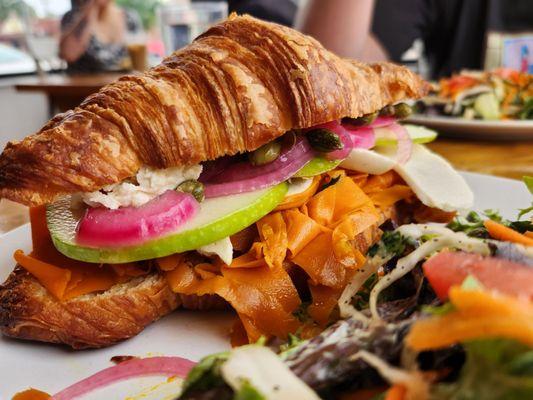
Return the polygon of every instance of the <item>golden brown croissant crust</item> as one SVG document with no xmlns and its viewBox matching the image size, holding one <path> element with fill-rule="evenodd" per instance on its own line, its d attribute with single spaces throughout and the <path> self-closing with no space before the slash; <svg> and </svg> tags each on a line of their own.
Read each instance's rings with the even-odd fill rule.
<svg viewBox="0 0 533 400">
<path fill-rule="evenodd" d="M 380 109 L 388 104 L 408 98 L 418 98 L 424 95 L 427 87 L 422 79 L 407 69 L 390 63 L 368 64 L 341 59 L 323 48 L 317 41 L 294 30 L 247 16 L 232 15 L 228 20 L 212 28 L 195 40 L 192 44 L 168 57 L 158 66 L 141 75 L 127 75 L 89 97 L 77 108 L 55 117 L 36 134 L 16 143 L 9 143 L 0 157 L 0 196 L 32 206 L 50 202 L 63 194 L 98 190 L 105 185 L 118 182 L 135 174 L 142 164 L 158 168 L 192 164 L 255 149 L 291 129 L 308 127 L 344 117 L 357 117 Z"/>
<path fill-rule="evenodd" d="M 143 330 L 146 326 L 181 306 L 185 308 L 201 310 L 225 308 L 227 304 L 217 296 L 183 296 L 173 293 L 162 274 L 157 273 L 134 279 L 128 283 L 119 284 L 104 292 L 97 294 L 84 295 L 67 301 L 61 302 L 56 299 L 34 278 L 22 268 L 17 266 L 0 289 L 0 330 L 4 335 L 22 339 L 65 344 L 75 349 L 103 347 L 134 336 Z"/>
</svg>

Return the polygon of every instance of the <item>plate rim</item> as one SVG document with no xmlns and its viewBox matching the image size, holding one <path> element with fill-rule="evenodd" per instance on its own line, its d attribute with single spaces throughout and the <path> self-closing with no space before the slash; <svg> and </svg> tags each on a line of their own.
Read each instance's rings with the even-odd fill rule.
<svg viewBox="0 0 533 400">
<path fill-rule="evenodd" d="M 406 119 L 405 122 L 409 123 L 412 122 L 425 121 L 423 122 L 431 121 L 439 123 L 458 125 L 463 124 L 472 126 L 493 127 L 518 127 L 522 128 L 533 127 L 533 120 L 492 120 L 472 119 L 468 119 L 459 117 L 439 115 L 428 115 L 416 113 Z"/>
</svg>

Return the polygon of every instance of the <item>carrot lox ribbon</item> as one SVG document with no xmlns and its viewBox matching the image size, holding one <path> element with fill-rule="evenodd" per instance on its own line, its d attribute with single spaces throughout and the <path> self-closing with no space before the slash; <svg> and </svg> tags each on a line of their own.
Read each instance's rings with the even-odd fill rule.
<svg viewBox="0 0 533 400">
<path fill-rule="evenodd" d="M 13 255 L 16 262 L 40 282 L 42 286 L 58 300 L 65 301 L 82 295 L 106 290 L 118 283 L 124 282 L 132 278 L 144 275 L 148 272 L 135 263 L 108 265 L 101 265 L 82 262 L 71 259 L 63 255 L 54 246 L 46 222 L 46 206 L 30 207 L 30 215 L 33 249 L 30 254 L 26 254 L 21 250 L 17 250 Z"/>
<path fill-rule="evenodd" d="M 216 271 L 199 269 L 177 256 L 160 260 L 160 264 L 173 291 L 185 294 L 216 294 L 228 301 L 236 311 L 241 321 L 235 326 L 235 343 L 240 343 L 244 332 L 251 343 L 262 335 L 285 336 L 299 328 L 301 332 L 316 332 L 317 327 L 326 325 L 344 287 L 364 262 L 366 249 L 378 239 L 381 211 L 399 201 L 410 198 L 413 194 L 395 173 L 391 172 L 378 176 L 347 175 L 346 171 L 338 169 L 314 178 L 312 186 L 300 196 L 290 198 L 269 214 L 258 221 L 235 240 L 240 252 L 245 251 L 233 260 L 230 266 L 222 266 Z M 312 299 L 307 311 L 312 320 L 304 322 L 295 318 L 301 302 L 296 286 L 300 289 L 302 285 L 308 286 Z M 295 269 L 300 270 L 299 279 L 294 280 L 290 275 Z M 320 183 L 324 188 L 318 190 Z"/>
<path fill-rule="evenodd" d="M 484 221 L 484 225 L 488 232 L 491 237 L 498 240 L 511 242 L 521 244 L 528 246 L 533 246 L 533 239 L 527 235 L 522 234 L 512 229 L 492 220 L 488 219 L 489 220 Z"/>
<path fill-rule="evenodd" d="M 396 384 L 387 390 L 384 400 L 403 400 L 406 398 L 407 390 L 405 386 L 400 384 Z"/>
<path fill-rule="evenodd" d="M 450 289 L 449 296 L 451 302 L 455 309 L 446 315 L 419 320 L 412 327 L 406 339 L 407 345 L 418 351 L 431 350 L 446 347 L 461 342 L 481 338 L 501 337 L 514 339 L 533 347 L 533 303 L 491 292 L 479 290 L 468 290 L 455 286 Z"/>
</svg>

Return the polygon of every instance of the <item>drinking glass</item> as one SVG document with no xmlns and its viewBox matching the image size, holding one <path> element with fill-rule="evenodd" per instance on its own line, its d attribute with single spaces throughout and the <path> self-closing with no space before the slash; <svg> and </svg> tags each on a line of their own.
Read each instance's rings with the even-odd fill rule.
<svg viewBox="0 0 533 400">
<path fill-rule="evenodd" d="M 193 2 L 184 1 L 180 2 L 173 2 L 161 5 L 158 10 L 158 16 L 160 23 L 166 55 L 187 45 L 196 37 L 217 22 L 227 17 L 228 13 L 228 7 L 226 2 L 216 2 L 212 1 L 200 2 Z"/>
</svg>

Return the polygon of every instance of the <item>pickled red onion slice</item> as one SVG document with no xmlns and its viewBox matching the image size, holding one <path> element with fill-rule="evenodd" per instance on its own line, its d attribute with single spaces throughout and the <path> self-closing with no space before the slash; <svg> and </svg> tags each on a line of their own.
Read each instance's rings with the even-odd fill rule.
<svg viewBox="0 0 533 400">
<path fill-rule="evenodd" d="M 117 247 L 137 245 L 157 238 L 175 229 L 193 217 L 199 211 L 199 204 L 191 194 L 169 190 L 140 207 L 127 207 L 114 210 L 103 208 L 89 207 L 80 221 L 77 232 L 77 242 L 82 245 L 97 247 Z"/>
<path fill-rule="evenodd" d="M 404 164 L 410 159 L 412 152 L 413 144 L 408 132 L 406 128 L 398 123 L 395 123 L 388 126 L 389 129 L 393 132 L 397 139 L 397 144 L 396 161 L 400 164 Z"/>
<path fill-rule="evenodd" d="M 68 387 L 60 392 L 52 396 L 50 400 L 71 400 L 93 391 L 123 380 L 138 377 L 159 375 L 169 377 L 175 376 L 184 379 L 195 363 L 189 360 L 178 357 L 152 357 L 142 359 L 133 359 L 108 368 L 101 371 Z"/>
<path fill-rule="evenodd" d="M 273 186 L 286 180 L 291 177 L 314 157 L 315 153 L 311 148 L 307 140 L 303 137 L 299 137 L 291 148 L 283 151 L 277 159 L 271 163 L 259 166 L 254 166 L 248 163 L 239 163 L 235 164 L 220 174 L 211 181 L 205 183 L 205 187 L 204 191 L 206 198 L 218 197 L 257 190 Z"/>
</svg>

